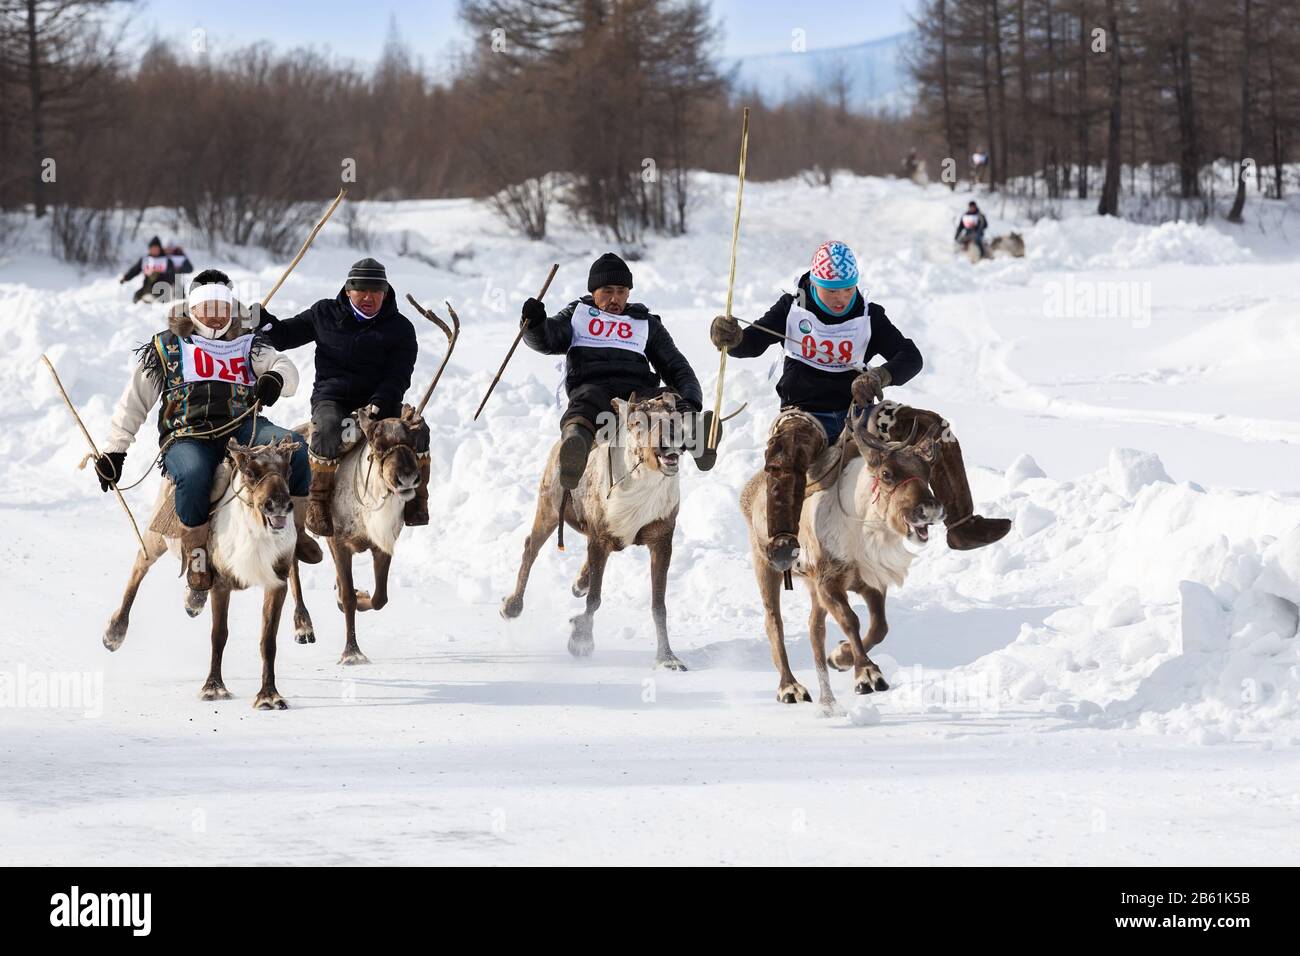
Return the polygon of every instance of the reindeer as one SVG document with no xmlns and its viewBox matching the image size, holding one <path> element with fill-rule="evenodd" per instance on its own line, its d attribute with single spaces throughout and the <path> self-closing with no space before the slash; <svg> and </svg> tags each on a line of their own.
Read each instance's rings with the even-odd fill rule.
<svg viewBox="0 0 1300 956">
<path fill-rule="evenodd" d="M 519 617 L 531 568 L 544 542 L 559 528 L 559 546 L 563 551 L 563 521 L 587 538 L 587 557 L 571 588 L 574 596 L 587 598 L 584 612 L 572 618 L 568 649 L 574 657 L 589 657 L 594 651 L 593 618 L 601 603 L 603 576 L 609 555 L 636 543 L 650 550 L 651 604 L 657 639 L 655 667 L 684 672 L 687 666 L 673 653 L 668 640 L 665 596 L 675 525 L 680 502 L 679 463 L 687 442 L 677 412 L 676 395 L 666 392 L 643 401 L 614 399 L 617 425 L 612 436 L 602 436 L 592 449 L 584 475 L 572 494 L 558 485 L 558 443 L 551 449 L 541 481 L 533 526 L 526 539 L 514 592 L 504 599 L 499 613 L 508 620 Z"/>
<path fill-rule="evenodd" d="M 1016 258 L 1023 258 L 1025 254 L 1025 245 L 1022 234 L 1016 232 L 1012 232 L 1007 235 L 994 237 L 989 244 L 990 257 L 995 257 L 999 255 L 1006 255 Z"/>
<path fill-rule="evenodd" d="M 292 455 L 300 444 L 287 438 L 271 445 L 243 446 L 231 439 L 227 451 L 234 470 L 228 486 L 213 507 L 207 558 L 214 572 L 211 595 L 212 653 L 209 674 L 199 694 L 202 700 L 222 700 L 232 698 L 222 679 L 222 658 L 228 635 L 230 592 L 260 586 L 264 593 L 260 646 L 263 664 L 262 685 L 252 704 L 258 710 L 285 709 L 288 705 L 275 687 L 276 634 L 286 593 L 286 581 L 294 556 L 297 534 L 292 517 L 288 480 Z M 113 615 L 102 639 L 107 650 L 116 651 L 125 639 L 131 610 L 140 584 L 154 563 L 168 550 L 186 560 L 203 560 L 202 556 L 180 556 L 179 536 L 168 536 L 150 529 L 145 536 L 146 551 L 137 555 L 120 607 Z M 167 483 L 160 490 L 158 507 L 171 508 Z M 202 607 L 191 610 L 191 617 L 200 613 Z"/>
<path fill-rule="evenodd" d="M 820 690 L 819 702 L 823 716 L 842 714 L 829 685 L 825 645 L 828 610 L 847 638 L 834 652 L 830 664 L 840 671 L 853 667 L 856 695 L 888 690 L 887 682 L 867 652 L 886 636 L 885 598 L 889 585 L 902 585 L 915 553 L 913 548 L 929 541 L 929 525 L 943 520 L 943 510 L 929 487 L 930 469 L 935 454 L 933 429 L 915 444 L 916 422 L 905 441 L 886 442 L 868 431 L 866 414 L 859 414 L 846 425 L 855 447 L 844 447 L 839 479 L 809 495 L 804 502 L 799 526 L 800 556 L 792 572 L 805 580 L 811 598 L 810 639 Z M 739 502 L 749 528 L 754 568 L 764 608 L 773 662 L 779 673 L 778 702 L 812 701 L 808 691 L 793 677 L 786 654 L 780 604 L 782 576 L 768 564 L 765 474 L 760 470 L 745 485 Z M 849 605 L 848 592 L 858 593 L 867 603 L 871 622 L 864 642 L 858 617 Z"/>
<path fill-rule="evenodd" d="M 420 476 L 420 456 L 428 456 L 428 427 L 421 416 L 454 350 L 462 325 L 450 301 L 446 303 L 451 319 L 450 325 L 407 293 L 408 302 L 447 336 L 450 345 L 418 407 L 404 406 L 399 417 L 378 419 L 365 410 L 353 414 L 352 423 L 364 439 L 341 456 L 331 506 L 335 535 L 328 540 L 336 571 L 336 603 L 345 616 L 345 647 L 338 663 L 346 666 L 371 663 L 357 645 L 355 619 L 357 611 L 380 610 L 388 603 L 388 576 L 396 543 L 404 526 L 404 504 L 415 496 Z M 294 560 L 290 580 L 294 603 L 295 640 L 300 644 L 315 643 L 314 626 L 303 599 L 298 562 Z M 374 593 L 355 589 L 352 567 L 353 556 L 364 551 L 371 552 L 375 582 Z M 309 422 L 294 430 L 309 437 Z"/>
<path fill-rule="evenodd" d="M 339 664 L 352 665 L 371 663 L 357 644 L 355 621 L 357 611 L 381 610 L 388 602 L 388 576 L 396 544 L 404 526 L 404 505 L 415 496 L 420 473 L 417 446 L 427 445 L 427 428 L 411 406 L 404 406 L 401 417 L 376 418 L 366 409 L 353 414 L 353 422 L 364 438 L 341 456 L 331 505 L 335 532 L 328 540 L 336 572 L 336 603 L 345 616 L 346 638 Z M 299 643 L 314 643 L 315 637 L 309 612 L 304 604 L 296 560 L 290 578 L 294 601 L 295 636 Z M 352 556 L 367 551 L 371 553 L 375 583 L 373 592 L 355 589 Z M 294 430 L 309 436 L 310 424 Z"/>
</svg>

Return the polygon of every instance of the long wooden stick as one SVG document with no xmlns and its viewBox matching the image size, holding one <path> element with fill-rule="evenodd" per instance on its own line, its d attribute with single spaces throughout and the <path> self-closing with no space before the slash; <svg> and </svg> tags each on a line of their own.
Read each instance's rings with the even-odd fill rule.
<svg viewBox="0 0 1300 956">
<path fill-rule="evenodd" d="M 413 307 L 442 330 L 449 340 L 449 347 L 429 386 L 416 410 L 417 417 L 421 415 L 431 397 L 450 358 L 460 334 L 461 326 L 458 317 L 449 301 L 445 301 L 453 324 L 454 330 L 431 310 L 425 308 L 408 292 L 406 297 Z"/>
<path fill-rule="evenodd" d="M 346 196 L 347 190 L 345 186 L 340 190 L 338 195 L 312 230 L 297 254 L 272 288 L 261 301 L 261 306 L 265 307 L 304 256 L 310 246 L 320 231 Z"/>
<path fill-rule="evenodd" d="M 730 319 L 732 308 L 744 183 L 745 179 L 750 110 L 747 106 L 743 111 L 742 132 L 736 204 L 731 245 L 730 264 L 727 289 L 725 315 Z M 716 449 L 719 435 L 723 390 L 728 350 L 724 349 L 720 351 L 720 365 L 716 390 L 714 414 L 707 447 L 711 450 Z"/>
<path fill-rule="evenodd" d="M 42 359 L 53 378 L 57 388 L 75 420 L 91 450 L 96 460 L 101 456 L 94 441 L 67 393 L 54 366 L 47 356 L 43 354 Z M 141 551 L 147 558 L 147 548 L 133 514 L 114 480 L 110 485 L 123 509 L 127 514 L 140 545 Z"/>
<path fill-rule="evenodd" d="M 474 420 L 478 418 L 519 344 L 525 331 L 525 326 L 521 323 L 520 329 L 514 340 L 511 347 L 475 413 Z M 540 301 L 543 300 L 558 269 L 558 263 L 555 263 L 551 268 L 541 290 L 536 298 Z"/>
</svg>

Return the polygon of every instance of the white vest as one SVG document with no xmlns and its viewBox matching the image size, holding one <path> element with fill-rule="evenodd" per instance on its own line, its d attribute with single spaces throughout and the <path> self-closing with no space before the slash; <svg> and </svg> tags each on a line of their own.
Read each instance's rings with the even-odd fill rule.
<svg viewBox="0 0 1300 956">
<path fill-rule="evenodd" d="M 870 317 L 865 311 L 861 316 L 836 324 L 825 324 L 812 313 L 792 302 L 786 320 L 786 355 L 809 366 L 826 371 L 837 372 L 862 369 L 865 365 L 867 348 L 871 333 Z"/>
<path fill-rule="evenodd" d="M 570 348 L 616 348 L 644 354 L 648 340 L 650 322 L 645 319 L 634 319 L 625 315 L 615 315 L 602 311 L 594 306 L 578 302 L 571 317 L 572 335 Z"/>
<path fill-rule="evenodd" d="M 251 360 L 251 349 L 253 338 L 251 333 L 229 340 L 209 340 L 198 338 L 179 340 L 182 356 L 182 374 L 185 382 L 215 381 L 248 386 L 255 383 Z"/>
<path fill-rule="evenodd" d="M 973 230 L 978 228 L 980 223 L 980 218 L 978 214 L 972 214 L 968 213 L 963 215 L 961 221 L 964 228 L 968 230 Z"/>
</svg>

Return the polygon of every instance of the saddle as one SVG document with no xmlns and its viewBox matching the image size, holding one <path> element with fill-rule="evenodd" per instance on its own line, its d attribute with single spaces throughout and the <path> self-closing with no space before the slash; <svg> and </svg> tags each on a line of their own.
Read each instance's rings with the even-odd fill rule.
<svg viewBox="0 0 1300 956">
<path fill-rule="evenodd" d="M 154 513 L 149 525 L 149 530 L 159 534 L 166 538 L 180 538 L 184 528 L 175 511 L 175 482 L 166 476 L 161 486 Z M 220 501 L 230 486 L 233 476 L 233 471 L 229 459 L 223 459 L 215 471 L 209 500 L 210 507 Z"/>
<path fill-rule="evenodd" d="M 861 454 L 856 442 L 849 438 L 830 445 L 816 457 L 806 472 L 805 498 L 815 493 L 834 487 L 845 467 Z M 869 414 L 867 427 L 870 434 L 890 441 L 890 432 L 897 418 L 897 409 L 901 407 L 899 403 L 886 400 L 875 405 Z"/>
</svg>

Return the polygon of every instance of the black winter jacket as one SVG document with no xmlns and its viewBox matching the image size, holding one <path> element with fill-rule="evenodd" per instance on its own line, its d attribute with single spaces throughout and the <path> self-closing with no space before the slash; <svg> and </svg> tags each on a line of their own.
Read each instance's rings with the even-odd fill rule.
<svg viewBox="0 0 1300 956">
<path fill-rule="evenodd" d="M 987 230 L 988 226 L 988 222 L 983 212 L 978 212 L 979 220 L 978 227 L 974 230 L 968 230 L 959 217 L 954 240 L 959 240 L 964 232 L 983 232 Z"/>
<path fill-rule="evenodd" d="M 796 407 L 809 412 L 845 411 L 852 401 L 851 384 L 860 370 L 833 371 L 814 368 L 786 355 L 777 390 L 783 407 Z M 820 308 L 810 291 L 809 276 L 806 272 L 799 280 L 797 294 L 783 294 L 774 305 L 756 324 L 771 331 L 767 333 L 753 327 L 745 327 L 741 343 L 728 351 L 735 358 L 756 357 L 774 345 L 784 348 L 783 339 L 773 336 L 770 332 L 785 336 L 787 317 L 792 303 L 798 298 L 799 305 L 827 324 L 837 324 L 864 315 L 864 300 L 860 292 L 856 297 L 853 306 L 843 316 L 835 316 Z M 923 363 L 922 356 L 914 342 L 903 335 L 888 318 L 882 306 L 873 302 L 865 307 L 871 323 L 871 333 L 863 363 L 878 355 L 886 358 L 883 367 L 889 371 L 892 385 L 903 385 L 921 371 Z"/>
<path fill-rule="evenodd" d="M 390 284 L 378 314 L 369 320 L 359 320 L 344 289 L 333 299 L 323 299 L 296 316 L 281 321 L 262 309 L 258 324 L 271 346 L 283 352 L 315 341 L 316 345 L 314 386 L 311 401 L 313 408 L 322 401 L 334 401 L 350 411 L 375 403 L 384 417 L 398 415 L 403 398 L 409 387 L 417 355 L 417 340 L 413 324 L 398 311 L 395 294 Z"/>
<path fill-rule="evenodd" d="M 573 330 L 571 322 L 574 311 L 579 304 L 594 305 L 593 298 L 589 295 L 572 302 L 558 313 L 533 328 L 525 330 L 523 340 L 531 349 L 544 354 L 566 354 L 565 390 L 569 392 L 582 385 L 600 385 L 619 397 L 627 398 L 634 392 L 645 393 L 659 387 L 660 379 L 696 411 L 701 410 L 703 402 L 701 386 L 687 359 L 678 349 L 659 316 L 649 312 L 643 304 L 627 303 L 622 316 L 632 321 L 644 321 L 650 323 L 644 355 L 619 348 L 570 348 Z"/>
</svg>

